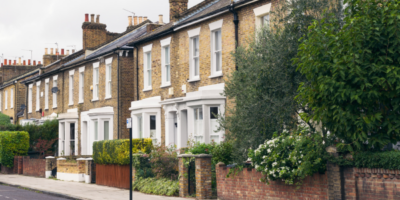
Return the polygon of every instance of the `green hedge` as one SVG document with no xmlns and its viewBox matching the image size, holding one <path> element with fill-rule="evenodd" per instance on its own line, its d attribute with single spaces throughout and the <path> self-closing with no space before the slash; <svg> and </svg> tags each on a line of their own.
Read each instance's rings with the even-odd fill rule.
<svg viewBox="0 0 400 200">
<path fill-rule="evenodd" d="M 133 190 L 137 190 L 144 193 L 160 195 L 174 196 L 178 196 L 179 194 L 179 181 L 177 180 L 173 180 L 162 178 L 163 179 L 149 178 L 138 178 L 133 184 L 132 188 Z"/>
<path fill-rule="evenodd" d="M 29 147 L 29 135 L 27 132 L 19 131 L 11 132 L 13 131 L 3 131 L 5 132 L 0 132 L 0 163 L 4 166 L 12 168 L 14 163 L 14 156 L 18 156 L 27 155 L 27 154 Z"/>
<path fill-rule="evenodd" d="M 129 139 L 122 139 L 118 140 L 112 140 L 98 141 L 93 143 L 93 159 L 96 164 L 110 164 L 125 165 L 129 164 Z M 140 151 L 145 153 L 149 153 L 153 147 L 151 139 L 132 139 L 133 147 L 133 153 L 137 153 Z"/>
<path fill-rule="evenodd" d="M 382 169 L 400 170 L 400 151 L 386 151 L 382 152 L 363 152 L 355 153 L 354 156 L 354 166 L 358 168 L 384 168 Z"/>
<path fill-rule="evenodd" d="M 0 113 L 0 125 L 10 125 L 11 123 L 10 118 L 11 117 L 2 113 Z"/>
</svg>

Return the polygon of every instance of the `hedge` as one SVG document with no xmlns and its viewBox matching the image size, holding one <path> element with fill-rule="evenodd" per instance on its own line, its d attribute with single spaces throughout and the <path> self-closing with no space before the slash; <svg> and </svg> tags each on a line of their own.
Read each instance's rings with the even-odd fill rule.
<svg viewBox="0 0 400 200">
<path fill-rule="evenodd" d="M 0 113 L 0 125 L 10 125 L 11 123 L 10 118 L 11 117 L 2 113 Z"/>
<path fill-rule="evenodd" d="M 27 132 L 21 131 L 3 131 L 5 132 L 0 132 L 0 163 L 4 166 L 11 168 L 13 167 L 14 162 L 14 156 L 20 156 L 27 155 L 27 154 L 29 147 L 29 135 Z"/>
<path fill-rule="evenodd" d="M 93 143 L 93 159 L 96 164 L 105 164 L 129 165 L 129 139 L 122 139 L 118 140 L 110 140 L 98 141 Z M 137 153 L 140 151 L 145 153 L 149 153 L 153 147 L 151 139 L 132 139 L 133 147 L 132 152 Z"/>
<path fill-rule="evenodd" d="M 160 179 L 152 178 L 138 178 L 138 179 L 134 181 L 132 188 L 134 190 L 149 194 L 163 195 L 170 196 L 178 196 L 179 194 L 179 181 L 177 180 L 172 180 L 164 178 Z"/>
<path fill-rule="evenodd" d="M 358 168 L 380 168 L 392 170 L 400 170 L 400 152 L 398 151 L 386 151 L 382 152 L 359 152 L 354 154 L 354 166 Z"/>
</svg>

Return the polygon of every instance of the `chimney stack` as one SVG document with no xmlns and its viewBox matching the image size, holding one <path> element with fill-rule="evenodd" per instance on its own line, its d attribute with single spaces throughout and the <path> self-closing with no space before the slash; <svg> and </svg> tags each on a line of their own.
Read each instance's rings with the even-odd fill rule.
<svg viewBox="0 0 400 200">
<path fill-rule="evenodd" d="M 26 65 L 26 61 L 24 59 L 23 63 L 24 67 Z"/>
<path fill-rule="evenodd" d="M 45 48 L 45 55 L 49 54 L 48 53 L 48 48 Z"/>
<path fill-rule="evenodd" d="M 61 49 L 61 55 L 64 55 L 64 49 Z"/>
<path fill-rule="evenodd" d="M 106 42 L 108 37 L 106 27 L 108 27 L 104 24 L 100 24 L 100 15 L 97 15 L 97 19 L 96 17 L 97 22 L 95 22 L 95 14 L 91 14 L 91 22 L 89 23 L 85 22 L 82 24 L 83 36 L 83 49 L 84 51 L 91 48 L 95 47 Z"/>
<path fill-rule="evenodd" d="M 94 23 L 94 18 L 95 14 L 91 14 L 91 23 Z"/>
<path fill-rule="evenodd" d="M 53 48 L 50 48 L 50 55 L 53 55 Z"/>
<path fill-rule="evenodd" d="M 36 61 L 34 59 L 33 64 L 35 67 L 36 65 Z"/>
<path fill-rule="evenodd" d="M 188 9 L 188 0 L 169 0 L 170 11 L 169 16 L 170 14 L 170 22 L 174 22 L 178 20 L 180 17 L 180 15 Z"/>
<path fill-rule="evenodd" d="M 139 24 L 142 23 L 142 17 L 140 15 L 139 20 Z"/>
<path fill-rule="evenodd" d="M 97 15 L 96 19 L 96 23 L 100 23 L 99 19 L 100 17 L 100 15 Z"/>
<path fill-rule="evenodd" d="M 66 50 L 66 54 L 68 57 L 69 53 L 69 50 Z"/>
<path fill-rule="evenodd" d="M 132 16 L 128 16 L 128 26 L 132 26 Z"/>
<path fill-rule="evenodd" d="M 89 20 L 89 14 L 85 14 L 85 22 L 88 22 Z"/>
<path fill-rule="evenodd" d="M 158 22 L 161 26 L 163 23 L 163 15 L 161 15 L 163 14 L 159 15 L 159 22 Z"/>
<path fill-rule="evenodd" d="M 136 16 L 133 17 L 134 23 L 134 25 L 137 25 L 138 23 L 138 17 Z"/>
<path fill-rule="evenodd" d="M 28 60 L 28 64 L 30 67 L 31 63 L 31 60 L 29 58 Z"/>
<path fill-rule="evenodd" d="M 19 57 L 18 61 L 18 65 L 21 65 L 21 57 Z"/>
<path fill-rule="evenodd" d="M 7 59 L 4 59 L 4 65 L 7 65 Z"/>
<path fill-rule="evenodd" d="M 144 18 L 143 16 L 143 21 L 146 21 L 147 20 L 147 16 L 145 16 Z"/>
</svg>

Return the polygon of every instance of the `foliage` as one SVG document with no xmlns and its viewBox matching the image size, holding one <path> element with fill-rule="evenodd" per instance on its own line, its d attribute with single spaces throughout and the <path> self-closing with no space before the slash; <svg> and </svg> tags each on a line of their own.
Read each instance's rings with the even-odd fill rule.
<svg viewBox="0 0 400 200">
<path fill-rule="evenodd" d="M 380 168 L 394 170 L 400 170 L 400 152 L 398 151 L 386 151 L 384 152 L 365 152 L 355 153 L 354 156 L 354 166 L 358 168 Z"/>
<path fill-rule="evenodd" d="M 23 125 L 25 126 L 10 124 L 1 124 L 0 122 L 0 131 L 25 131 L 29 133 L 29 139 L 30 137 L 29 146 L 32 147 L 37 143 L 39 138 L 44 140 L 48 140 L 50 141 L 54 139 L 58 138 L 58 120 L 47 120 L 41 125 L 31 124 Z M 57 143 L 55 140 L 51 148 L 48 150 L 54 152 L 57 148 Z M 29 149 L 32 150 L 32 148 Z"/>
<path fill-rule="evenodd" d="M 151 162 L 152 171 L 156 178 L 168 178 L 172 180 L 176 180 L 178 178 L 179 170 L 179 166 L 178 153 L 175 147 L 173 146 L 169 147 L 163 146 L 155 146 L 151 152 L 149 156 L 150 156 L 150 164 Z"/>
<path fill-rule="evenodd" d="M 301 184 L 303 179 L 307 176 L 311 176 L 316 172 L 324 173 L 326 169 L 326 161 L 324 158 L 326 153 L 322 138 L 319 134 L 312 134 L 308 128 L 299 127 L 299 129 L 293 132 L 293 136 L 286 131 L 270 140 L 266 140 L 264 144 L 262 144 L 255 150 L 249 149 L 249 158 L 251 159 L 252 163 L 256 170 L 262 172 L 263 178 L 259 181 L 268 182 L 268 180 L 284 180 L 286 184 L 293 185 L 297 179 L 298 180 L 297 185 Z"/>
<path fill-rule="evenodd" d="M 140 178 L 136 179 L 132 186 L 133 190 L 137 190 L 144 193 L 160 195 L 173 196 L 178 196 L 179 194 L 179 181 L 177 180 L 173 180 L 162 178 L 163 179 L 151 178 Z"/>
<path fill-rule="evenodd" d="M 185 153 L 190 154 L 212 154 L 212 159 L 213 165 L 217 164 L 218 162 L 222 162 L 225 164 L 229 164 L 231 163 L 233 159 L 232 158 L 233 146 L 232 142 L 228 141 L 224 141 L 219 144 L 212 142 L 208 144 L 197 142 L 193 144 L 190 148 L 185 151 Z"/>
<path fill-rule="evenodd" d="M 398 117 L 400 110 L 400 48 L 400 42 L 400 1 L 386 0 L 348 0 L 347 16 L 344 19 L 344 26 L 337 20 L 333 18 L 326 18 L 320 21 L 315 21 L 309 29 L 309 33 L 303 39 L 297 57 L 293 62 L 298 65 L 301 72 L 309 80 L 300 86 L 298 98 L 300 103 L 309 106 L 313 111 L 307 118 L 319 121 L 333 134 L 338 137 L 340 142 L 337 146 L 341 149 L 352 151 L 356 150 L 379 149 L 391 142 L 394 143 L 400 140 L 400 121 Z"/>
<path fill-rule="evenodd" d="M 0 125 L 9 125 L 11 124 L 10 120 L 10 116 L 6 115 L 2 113 L 0 113 Z"/>
<path fill-rule="evenodd" d="M 41 154 L 43 155 L 44 158 L 46 152 L 51 148 L 52 148 L 53 144 L 59 139 L 57 138 L 55 138 L 51 140 L 47 140 L 39 138 L 37 142 L 33 145 L 30 147 L 34 150 L 37 151 Z"/>
<path fill-rule="evenodd" d="M 4 132 L 0 132 L 0 162 L 2 165 L 10 168 L 13 167 L 14 161 L 14 156 L 20 156 L 27 155 L 27 154 L 29 147 L 29 135 L 27 132 L 19 131 L 2 131 Z"/>
<path fill-rule="evenodd" d="M 300 83 L 307 81 L 303 75 L 296 70 L 297 66 L 291 61 L 297 54 L 300 37 L 307 37 L 308 27 L 314 19 L 319 19 L 323 17 L 323 11 L 328 8 L 339 17 L 341 16 L 341 8 L 340 1 L 322 0 L 285 0 L 278 3 L 270 13 L 271 19 L 270 26 L 262 29 L 248 42 L 243 42 L 244 46 L 238 48 L 233 55 L 238 68 L 227 81 L 224 93 L 229 99 L 233 99 L 236 106 L 227 110 L 227 115 L 220 118 L 221 127 L 230 132 L 226 136 L 228 141 L 233 141 L 234 152 L 233 158 L 236 163 L 240 163 L 247 159 L 247 151 L 250 147 L 255 149 L 263 141 L 271 138 L 274 132 L 281 132 L 285 129 L 294 129 L 301 123 L 295 115 L 311 112 L 308 108 L 295 100 Z M 314 130 L 315 124 L 307 122 L 310 128 Z"/>
<path fill-rule="evenodd" d="M 138 153 L 133 155 L 133 167 L 135 170 L 135 177 L 139 177 L 143 178 L 154 177 L 154 175 L 152 172 L 149 156 L 148 154 L 145 154 L 141 152 Z"/>
<path fill-rule="evenodd" d="M 125 165 L 129 164 L 129 147 L 130 143 L 129 139 L 122 139 L 118 140 L 111 140 L 97 141 L 93 143 L 93 159 L 96 164 L 104 164 L 102 165 L 110 164 Z M 149 153 L 153 147 L 151 139 L 132 139 L 133 146 L 132 151 L 134 153 L 142 152 Z"/>
</svg>

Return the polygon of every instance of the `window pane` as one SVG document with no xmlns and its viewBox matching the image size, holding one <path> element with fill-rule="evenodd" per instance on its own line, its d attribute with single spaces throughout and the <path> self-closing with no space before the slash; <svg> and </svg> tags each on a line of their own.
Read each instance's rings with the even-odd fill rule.
<svg viewBox="0 0 400 200">
<path fill-rule="evenodd" d="M 170 80 L 170 65 L 166 65 L 166 81 L 169 82 Z"/>
<path fill-rule="evenodd" d="M 200 59 L 196 58 L 194 60 L 194 75 L 197 76 L 199 75 L 199 60 Z"/>
<path fill-rule="evenodd" d="M 221 37 L 221 31 L 219 30 L 217 31 L 215 31 L 214 34 L 215 40 L 214 38 L 215 42 L 215 50 L 218 51 L 220 50 L 221 46 L 220 47 Z"/>
<path fill-rule="evenodd" d="M 70 125 L 70 140 L 72 140 L 70 141 L 75 140 L 75 125 L 76 124 L 72 123 Z"/>
<path fill-rule="evenodd" d="M 109 121 L 104 121 L 104 140 L 109 140 Z"/>
<path fill-rule="evenodd" d="M 211 139 L 210 137 L 211 141 L 217 142 L 215 143 L 220 143 L 219 139 L 219 135 L 211 135 Z"/>
<path fill-rule="evenodd" d="M 152 115 L 150 117 L 150 130 L 155 130 L 156 128 L 156 116 Z"/>
<path fill-rule="evenodd" d="M 151 69 L 151 53 L 149 53 L 151 52 L 147 53 L 147 69 Z"/>
<path fill-rule="evenodd" d="M 151 70 L 148 70 L 147 75 L 148 73 L 148 86 L 151 86 L 151 77 L 152 79 L 151 74 Z"/>
<path fill-rule="evenodd" d="M 138 116 L 138 128 L 139 138 L 142 139 L 143 138 L 142 131 L 142 116 Z"/>
<path fill-rule="evenodd" d="M 221 71 L 221 52 L 216 52 L 215 55 L 216 70 L 217 71 Z"/>
<path fill-rule="evenodd" d="M 100 69 L 96 68 L 95 73 L 95 83 L 97 84 L 99 81 L 99 70 Z"/>
<path fill-rule="evenodd" d="M 110 82 L 111 78 L 111 64 L 109 64 L 108 67 L 108 79 Z"/>
<path fill-rule="evenodd" d="M 210 107 L 210 119 L 217 119 L 218 113 L 218 107 Z"/>
<path fill-rule="evenodd" d="M 193 48 L 194 52 L 193 50 L 194 56 L 195 57 L 199 56 L 199 39 L 200 38 L 196 37 L 194 38 L 193 39 L 193 46 L 194 50 Z"/>
<path fill-rule="evenodd" d="M 166 65 L 170 64 L 170 52 L 169 54 L 170 50 L 170 47 L 168 46 L 166 47 L 165 48 L 165 59 Z"/>
<path fill-rule="evenodd" d="M 94 121 L 94 133 L 95 141 L 99 140 L 98 139 L 98 121 Z"/>
<path fill-rule="evenodd" d="M 269 24 L 269 15 L 266 15 L 262 17 L 262 25 L 264 26 L 268 26 Z"/>
<path fill-rule="evenodd" d="M 203 118 L 203 113 L 202 108 L 199 108 L 199 120 L 202 120 Z"/>
</svg>

